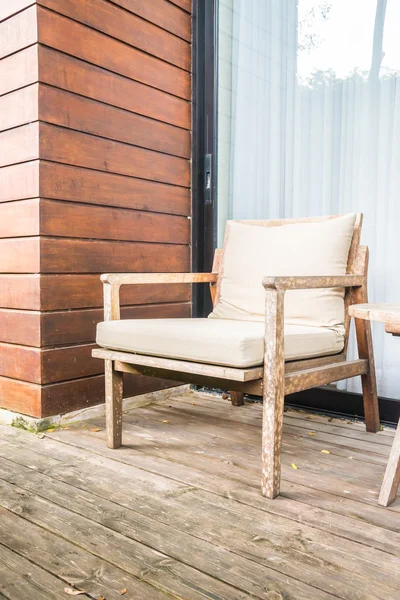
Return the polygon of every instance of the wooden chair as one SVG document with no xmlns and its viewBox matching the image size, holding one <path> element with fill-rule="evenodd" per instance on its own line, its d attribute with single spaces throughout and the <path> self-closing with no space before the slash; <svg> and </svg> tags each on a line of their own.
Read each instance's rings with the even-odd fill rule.
<svg viewBox="0 0 400 600">
<path fill-rule="evenodd" d="M 233 404 L 240 404 L 244 393 L 263 396 L 262 455 L 262 494 L 269 498 L 277 497 L 280 489 L 282 427 L 285 395 L 356 376 L 361 376 L 363 393 L 366 427 L 367 431 L 374 432 L 379 430 L 379 415 L 370 325 L 368 321 L 355 319 L 359 358 L 355 360 L 346 360 L 349 335 L 350 319 L 347 308 L 350 304 L 367 302 L 367 284 L 368 250 L 366 246 L 360 246 L 362 215 L 356 215 L 348 257 L 346 274 L 321 276 L 287 276 L 265 277 L 262 283 L 265 289 L 265 347 L 263 364 L 246 368 L 240 368 L 144 354 L 107 348 L 95 348 L 92 356 L 105 360 L 106 414 L 107 445 L 111 448 L 120 448 L 122 437 L 122 376 L 124 372 L 232 390 Z M 325 288 L 344 288 L 344 346 L 342 351 L 333 355 L 284 362 L 284 300 L 286 292 L 294 290 L 311 290 Z M 212 273 L 126 274 L 106 274 L 101 277 L 104 287 L 104 323 L 120 319 L 119 291 L 122 284 L 188 284 L 209 283 L 213 305 L 217 304 L 220 295 L 225 243 L 224 249 L 216 249 Z M 320 218 L 250 222 L 250 224 L 265 227 L 275 227 L 296 223 L 317 223 L 337 217 L 318 217 Z"/>
</svg>

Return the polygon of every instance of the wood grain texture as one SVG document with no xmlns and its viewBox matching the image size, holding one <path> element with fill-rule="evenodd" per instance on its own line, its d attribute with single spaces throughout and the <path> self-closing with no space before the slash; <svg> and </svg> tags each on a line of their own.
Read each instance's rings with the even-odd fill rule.
<svg viewBox="0 0 400 600">
<path fill-rule="evenodd" d="M 34 44 L 38 41 L 37 18 L 37 10 L 36 6 L 31 6 L 25 10 L 0 23 L 0 59 L 5 57 Z"/>
<path fill-rule="evenodd" d="M 164 154 L 118 142 L 75 131 L 57 127 L 41 122 L 39 126 L 40 140 L 40 158 L 47 160 L 124 175 L 186 187 L 190 187 L 190 164 L 188 160 Z M 24 158 L 12 161 L 27 160 L 37 157 L 28 155 L 28 149 L 18 151 Z M 13 143 L 10 134 L 25 128 L 21 128 L 0 135 L 1 144 L 1 136 L 10 135 L 9 141 Z M 0 155 L 0 166 L 2 163 L 2 155 Z M 18 147 L 21 141 L 18 137 Z"/>
<path fill-rule="evenodd" d="M 102 365 L 90 356 L 95 344 L 78 345 L 45 349 L 40 350 L 41 368 L 41 378 L 40 383 L 47 384 L 56 382 L 76 379 L 93 375 L 101 374 L 103 371 Z"/>
<path fill-rule="evenodd" d="M 191 126 L 191 107 L 189 102 L 185 100 L 148 86 L 120 75 L 44 46 L 39 46 L 38 51 L 40 68 L 39 73 L 40 81 L 50 85 L 142 115 L 190 130 Z"/>
<path fill-rule="evenodd" d="M 20 126 L 38 120 L 39 111 L 38 106 L 38 85 L 34 84 L 0 97 L 0 131 Z"/>
<path fill-rule="evenodd" d="M 0 323 L 1 341 L 8 343 L 28 346 L 41 347 L 41 317 L 40 312 L 31 310 L 27 311 L 6 309 L 0 308 Z"/>
<path fill-rule="evenodd" d="M 400 418 L 399 420 L 396 432 L 385 473 L 381 488 L 378 502 L 381 505 L 386 507 L 395 501 L 400 482 Z"/>
<path fill-rule="evenodd" d="M 40 237 L 40 273 L 100 273 L 111 271 L 123 272 L 128 270 L 135 271 L 143 270 L 152 272 L 160 268 L 166 272 L 188 271 L 190 258 L 188 246 L 173 244 L 161 244 L 134 242 L 78 240 L 61 238 L 52 238 Z M 10 246 L 22 245 L 25 239 L 10 241 Z M 5 245 L 8 241 L 0 240 L 0 252 Z M 0 272 L 3 262 L 6 258 L 0 257 Z M 22 263 L 18 263 L 19 268 L 23 267 Z M 22 256 L 18 256 L 21 261 Z"/>
<path fill-rule="evenodd" d="M 199 598 L 199 583 L 176 565 L 181 561 L 202 569 L 201 595 L 227 598 L 294 598 L 298 600 L 326 600 L 339 597 L 354 600 L 359 594 L 365 600 L 396 598 L 399 576 L 397 567 L 399 530 L 397 506 L 384 511 L 377 506 L 375 495 L 384 466 L 373 464 L 376 444 L 366 442 L 364 457 L 359 454 L 358 439 L 347 437 L 347 445 L 340 446 L 340 434 L 330 443 L 331 455 L 320 455 L 321 439 L 309 439 L 306 450 L 303 444 L 312 421 L 305 418 L 296 435 L 290 434 L 288 422 L 284 424 L 283 493 L 278 502 L 269 502 L 259 497 L 257 490 L 261 409 L 259 404 L 246 405 L 242 410 L 234 409 L 216 397 L 188 394 L 164 406 L 154 405 L 133 410 L 126 414 L 125 447 L 120 453 L 106 449 L 103 417 L 87 421 L 87 430 L 78 425 L 48 434 L 43 439 L 9 428 L 2 428 L 1 461 L 2 497 L 10 508 L 2 514 L 1 543 L 6 546 L 17 534 L 19 541 L 15 554 L 31 560 L 59 578 L 75 573 L 77 563 L 84 569 L 85 588 L 95 598 L 107 588 L 107 596 L 118 598 L 121 577 L 114 574 L 120 566 L 132 570 L 131 552 L 126 545 L 126 537 L 168 555 L 168 576 L 153 569 L 145 573 L 146 580 L 159 580 L 165 599 L 172 594 L 186 598 Z M 102 558 L 95 557 L 89 544 L 94 538 Z M 338 430 L 346 434 L 351 425 L 336 420 Z M 132 597 L 147 598 L 141 590 L 132 587 Z M 99 527 L 109 535 L 106 543 L 99 541 Z M 299 464 L 298 471 L 290 468 L 294 453 Z M 112 567 L 102 568 L 98 562 L 105 558 Z M 240 457 L 235 452 L 241 430 Z M 330 567 L 321 570 L 321 560 L 328 562 Z M 268 544 L 265 540 L 265 522 L 268 526 Z M 287 546 L 282 538 L 296 541 Z M 351 462 L 346 458 L 349 453 L 355 458 Z M 32 455 L 37 468 L 32 470 Z M 82 517 L 77 527 L 76 514 Z"/>
<path fill-rule="evenodd" d="M 184 158 L 190 158 L 190 135 L 189 131 L 114 107 L 58 89 L 40 84 L 39 92 L 40 120 L 79 131 L 165 153 Z M 23 116 L 17 116 L 18 120 L 23 122 Z M 65 108 L 60 112 L 60 106 Z"/>
<path fill-rule="evenodd" d="M 0 59 L 0 95 L 5 94 L 34 83 L 38 81 L 38 46 L 34 45 L 30 47 L 6 58 Z"/>
<path fill-rule="evenodd" d="M 39 197 L 39 161 L 33 161 L 1 168 L 0 173 L 1 180 L 0 191 L 0 202 L 4 202 L 29 198 L 35 198 Z"/>
<path fill-rule="evenodd" d="M 33 160 L 39 158 L 39 123 L 34 123 L 13 129 L 0 133 L 0 167 Z"/>
<path fill-rule="evenodd" d="M 368 370 L 368 363 L 366 359 L 359 359 L 359 360 L 336 362 L 332 361 L 331 364 L 324 365 L 311 368 L 300 371 L 293 371 L 285 375 L 285 394 L 289 394 L 308 389 L 321 386 L 334 381 L 338 381 L 359 375 L 365 375 Z"/>
<path fill-rule="evenodd" d="M 41 378 L 41 350 L 37 348 L 27 346 L 11 344 L 0 342 L 0 377 L 6 377 L 38 384 L 42 383 Z"/>
<path fill-rule="evenodd" d="M 376 321 L 385 323 L 400 324 L 400 304 L 381 303 L 375 304 L 367 303 L 365 304 L 354 304 L 349 307 L 350 316 L 371 321 Z"/>
<path fill-rule="evenodd" d="M 265 346 L 263 384 L 263 412 L 262 435 L 262 468 L 261 491 L 264 496 L 271 499 L 275 498 L 279 493 L 280 489 L 282 432 L 284 401 L 285 379 L 284 354 L 284 292 L 279 290 L 266 289 L 265 314 Z"/>
<path fill-rule="evenodd" d="M 38 39 L 40 43 L 102 67 L 119 74 L 187 100 L 191 100 L 191 82 L 189 73 L 99 32 L 38 6 L 37 9 Z"/>
<path fill-rule="evenodd" d="M 361 376 L 363 394 L 364 412 L 367 431 L 375 433 L 380 429 L 379 404 L 378 398 L 372 335 L 371 322 L 360 319 L 355 319 L 355 324 L 358 352 L 359 358 L 368 360 L 368 368 L 366 373 Z M 364 272 L 364 281 L 362 287 L 356 288 L 351 293 L 350 303 L 360 304 L 368 302 L 368 290 L 367 277 L 369 258 L 369 253 L 368 248 L 364 246 L 360 246 L 357 258 L 357 269 Z"/>
<path fill-rule="evenodd" d="M 173 283 L 177 284 L 182 283 L 190 284 L 191 283 L 203 283 L 216 282 L 218 276 L 214 273 L 106 273 L 101 275 L 101 280 L 102 282 L 117 286 L 133 284 L 138 285 L 164 283 L 164 284 Z"/>
<path fill-rule="evenodd" d="M 134 209 L 152 212 L 157 212 L 169 214 L 190 215 L 190 190 L 183 188 L 135 178 L 64 165 L 40 161 L 40 197 L 94 204 Z"/>
<path fill-rule="evenodd" d="M 0 238 L 11 238 L 27 236 L 36 236 L 40 234 L 40 202 L 37 198 L 33 200 L 24 200 L 11 202 L 0 204 Z"/>
<path fill-rule="evenodd" d="M 58 414 L 62 414 L 76 410 L 82 409 L 99 404 L 104 403 L 105 399 L 105 379 L 104 374 L 46 385 L 41 388 L 42 395 L 41 404 L 42 411 L 40 416 L 45 417 Z M 148 377 L 140 377 L 124 374 L 124 397 L 130 397 L 160 389 L 170 388 L 173 383 Z"/>
<path fill-rule="evenodd" d="M 0 376 L 16 383 L 20 380 L 37 387 L 23 414 L 41 415 L 88 406 L 104 400 L 104 379 L 101 363 L 90 356 L 97 321 L 102 319 L 102 288 L 99 277 L 101 272 L 151 271 L 188 272 L 190 257 L 190 216 L 191 44 L 191 17 L 184 9 L 165 0 L 154 0 L 151 7 L 136 0 L 127 8 L 111 1 L 41 0 L 28 7 L 28 0 L 6 1 L 0 8 L 0 34 L 0 177 L 0 345 Z M 162 286 L 156 283 L 134 288 L 126 285 L 121 295 L 122 314 L 130 318 L 190 316 L 191 287 L 180 284 Z M 126 392 L 170 386 L 168 381 L 128 376 Z M 13 392 L 11 399 L 19 411 L 21 403 Z"/>
<path fill-rule="evenodd" d="M 184 10 L 188 13 L 191 14 L 192 10 L 192 0 L 170 0 L 170 2 L 171 2 Z"/>
<path fill-rule="evenodd" d="M 96 336 L 96 324 L 103 320 L 103 308 L 93 309 L 59 311 L 41 314 L 40 321 L 40 327 L 41 337 L 38 342 L 42 347 L 47 346 L 74 344 L 94 341 Z M 147 305 L 122 307 L 121 314 L 124 319 L 147 318 L 190 318 L 191 308 L 190 302 L 178 302 L 170 304 L 151 304 Z M 2 320 L 2 314 L 0 310 L 0 329 Z M 17 335 L 11 329 L 10 336 Z M 14 341 L 10 339 L 4 341 Z"/>
<path fill-rule="evenodd" d="M 188 41 L 191 41 L 191 20 L 189 15 L 180 10 L 167 0 L 152 0 L 151 4 L 146 0 L 110 0 L 115 4 L 126 9 L 150 22 L 155 24 L 164 29 Z"/>
<path fill-rule="evenodd" d="M 76 309 L 96 307 L 103 307 L 103 287 L 98 274 L 94 275 L 80 274 L 82 275 L 44 275 L 40 278 L 41 296 L 41 302 L 40 306 L 43 311 L 51 311 L 65 309 Z M 163 302 L 188 302 L 191 296 L 190 291 L 190 286 L 183 284 L 164 285 L 160 284 L 151 284 L 139 286 L 124 286 L 121 290 L 120 299 L 121 305 L 136 305 L 159 304 Z M 8 302 L 15 302 L 14 297 L 19 295 L 14 293 Z M 15 283 L 11 281 L 8 286 L 14 288 Z M 0 285 L 2 280 L 0 275 Z"/>
<path fill-rule="evenodd" d="M 40 273 L 40 237 L 28 237 L 30 238 L 0 239 L 0 273 Z"/>
<path fill-rule="evenodd" d="M 61 3 L 57 0 L 39 0 L 38 4 L 60 13 L 75 20 L 145 52 L 175 65 L 188 71 L 191 69 L 190 44 L 174 35 L 131 13 L 122 10 L 118 7 L 104 0 L 86 0 L 82 2 L 78 0 L 65 0 Z"/>
<path fill-rule="evenodd" d="M 40 204 L 40 234 L 46 236 L 54 236 L 125 241 L 140 241 L 190 245 L 190 221 L 185 217 L 130 210 L 119 208 L 103 207 L 65 202 L 42 200 Z M 1 220 L 1 205 L 0 208 L 0 237 L 2 237 Z"/>
<path fill-rule="evenodd" d="M 24 600 L 28 597 L 32 600 L 51 600 L 55 598 L 63 598 L 66 594 L 65 589 L 78 591 L 75 585 L 77 580 L 89 593 L 79 594 L 83 600 L 91 598 L 105 598 L 104 593 L 109 597 L 115 595 L 118 584 L 122 579 L 132 593 L 144 600 L 160 600 L 160 594 L 150 586 L 129 575 L 125 576 L 123 571 L 116 567 L 109 568 L 107 563 L 95 557 L 87 556 L 76 548 L 74 544 L 43 530 L 31 522 L 23 527 L 23 523 L 15 520 L 15 515 L 2 508 L 1 513 L 2 522 L 4 526 L 0 553 L 2 568 L 5 572 L 4 583 L 4 593 L 15 600 Z M 43 570 L 28 560 L 27 545 L 25 541 L 27 535 L 42 555 L 46 557 Z M 20 554 L 14 554 L 12 549 L 14 538 L 24 539 L 20 547 Z M 101 581 L 96 580 L 100 573 L 107 573 L 101 576 Z M 48 568 L 52 562 L 56 564 L 56 568 Z M 52 465 L 57 465 L 59 461 L 52 461 Z M 97 573 L 93 577 L 88 573 Z M 18 489 L 16 496 L 20 494 Z M 10 568 L 11 564 L 15 569 Z"/>
<path fill-rule="evenodd" d="M 241 392 L 231 391 L 230 393 L 230 397 L 232 406 L 244 406 L 244 394 Z"/>
<path fill-rule="evenodd" d="M 197 375 L 214 378 L 228 382 L 238 382 L 243 383 L 260 380 L 263 371 L 262 367 L 252 367 L 245 369 L 200 363 L 143 355 L 96 347 L 93 351 L 93 357 L 105 360 L 111 360 L 130 365 L 148 367 L 155 370 L 160 369 L 167 371 L 176 371 L 180 375 L 184 373 L 191 375 Z"/>
<path fill-rule="evenodd" d="M 0 376 L 0 407 L 9 410 L 36 417 L 42 417 L 41 402 L 41 395 L 42 391 L 40 385 L 30 383 L 7 377 Z"/>
<path fill-rule="evenodd" d="M 29 7 L 34 4 L 36 0 L 3 0 L 0 4 L 0 22 Z"/>
<path fill-rule="evenodd" d="M 104 360 L 105 368 L 105 401 L 106 423 L 106 442 L 108 447 L 114 449 L 119 448 L 122 444 L 122 411 L 123 389 L 123 373 L 114 370 L 113 360 Z"/>
<path fill-rule="evenodd" d="M 40 275 L 6 275 L 0 274 L 0 307 L 31 310 L 40 310 L 41 306 L 40 291 Z"/>
</svg>

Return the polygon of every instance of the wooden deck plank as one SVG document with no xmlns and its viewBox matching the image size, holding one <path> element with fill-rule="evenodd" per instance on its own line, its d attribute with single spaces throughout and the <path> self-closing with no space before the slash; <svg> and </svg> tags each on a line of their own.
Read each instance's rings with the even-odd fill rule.
<svg viewBox="0 0 400 600">
<path fill-rule="evenodd" d="M 117 459 L 111 462 L 107 461 L 108 466 L 116 464 L 119 471 L 126 469 L 125 465 L 137 466 L 153 473 L 159 471 L 170 478 L 177 477 L 187 486 L 195 486 L 223 497 L 233 497 L 242 504 L 248 504 L 274 515 L 275 514 L 319 528 L 323 531 L 327 528 L 337 535 L 396 554 L 398 550 L 400 537 L 397 533 L 393 535 L 387 528 L 391 526 L 400 533 L 400 524 L 398 518 L 393 519 L 379 511 L 346 498 L 344 508 L 342 498 L 328 495 L 293 483 L 288 486 L 289 493 L 306 506 L 299 507 L 296 503 L 284 497 L 273 503 L 266 503 L 260 499 L 258 492 L 259 475 L 255 472 L 251 473 L 246 469 L 238 467 L 231 462 L 223 461 L 223 471 L 219 470 L 215 459 L 209 459 L 202 454 L 196 456 L 196 469 L 169 463 L 165 459 L 138 454 L 133 454 L 130 447 L 128 455 L 123 447 L 118 453 L 118 457 L 106 448 L 104 456 Z M 69 461 L 80 457 L 80 465 L 81 481 L 75 477 L 76 469 L 71 474 L 59 460 L 59 468 L 52 468 L 51 477 L 89 489 L 88 485 L 93 485 L 95 493 L 102 494 L 101 476 L 95 476 L 94 471 L 91 467 L 86 467 L 87 462 L 92 463 L 91 453 L 96 459 L 98 450 L 104 450 L 104 432 L 91 432 L 64 431 L 58 435 L 67 444 L 60 444 L 56 441 L 47 438 L 38 442 L 34 436 L 20 440 L 15 437 L 14 443 L 6 451 L 4 441 L 0 451 L 0 456 L 4 458 L 9 456 L 12 447 L 12 460 L 20 464 L 29 466 L 33 462 L 39 471 L 47 473 L 47 457 L 57 455 Z M 140 480 L 140 471 L 134 469 L 128 476 L 128 480 Z M 119 496 L 118 503 L 128 493 L 124 490 Z M 73 447 L 67 443 L 71 438 L 75 442 Z M 315 503 L 315 495 L 317 507 L 305 505 Z M 106 489 L 105 499 L 111 497 Z M 378 521 L 375 525 L 373 520 L 377 515 Z M 28 449 L 30 460 L 25 457 Z M 318 508 L 318 501 L 322 502 L 322 506 Z M 338 511 L 342 518 L 335 516 Z M 207 472 L 198 471 L 201 467 Z M 325 503 L 329 510 L 324 509 Z M 85 476 L 90 475 L 89 481 Z"/>
<path fill-rule="evenodd" d="M 0 476 L 2 491 L 0 504 L 7 509 L 0 513 L 0 572 L 2 567 L 1 549 L 13 550 L 17 560 L 25 561 L 19 569 L 7 562 L 7 569 L 21 578 L 31 562 L 39 570 L 34 585 L 40 584 L 40 569 L 64 584 L 73 564 L 91 565 L 80 579 L 89 585 L 81 588 L 93 597 L 101 593 L 108 599 L 120 597 L 118 587 L 121 577 L 130 578 L 132 591 L 138 583 L 144 587 L 144 595 L 137 591 L 124 597 L 146 598 L 219 599 L 264 598 L 371 600 L 396 598 L 400 580 L 398 564 L 400 553 L 400 501 L 385 509 L 377 505 L 378 493 L 393 436 L 391 430 L 367 435 L 353 424 L 285 412 L 282 496 L 273 501 L 264 500 L 259 493 L 260 466 L 259 449 L 261 405 L 253 404 L 233 409 L 226 401 L 201 394 L 186 393 L 169 401 L 132 410 L 125 417 L 123 447 L 117 451 L 107 449 L 104 442 L 104 420 L 94 418 L 86 424 L 73 424 L 41 438 L 13 428 L 0 427 Z M 95 575 L 98 570 L 112 573 L 100 593 Z M 321 446 L 330 450 L 330 455 L 321 454 Z M 53 586 L 49 598 L 58 597 Z M 298 462 L 298 470 L 289 465 Z"/>
<path fill-rule="evenodd" d="M 17 554 L 4 546 L 0 545 L 0 597 L 12 600 L 48 600 L 65 600 L 64 584 L 58 579 Z M 80 598 L 88 598 L 89 596 L 85 594 Z"/>
<path fill-rule="evenodd" d="M 127 573 L 111 563 L 101 560 L 90 553 L 84 551 L 75 544 L 67 541 L 19 516 L 17 510 L 13 512 L 0 508 L 1 527 L 0 532 L 0 543 L 11 550 L 18 556 L 36 564 L 40 562 L 41 567 L 65 583 L 63 587 L 69 586 L 86 591 L 90 598 L 96 598 L 104 596 L 109 600 L 120 600 L 120 589 L 128 589 L 124 599 L 135 600 L 140 597 L 144 600 L 162 600 L 166 597 L 159 591 Z M 23 600 L 27 600 L 30 596 L 24 596 Z M 13 595 L 9 600 L 14 600 Z"/>
<path fill-rule="evenodd" d="M 324 416 L 302 412 L 288 408 L 285 414 L 285 418 L 286 424 L 299 427 L 303 429 L 312 429 L 342 437 L 348 437 L 352 439 L 383 445 L 391 446 L 393 438 L 393 429 L 387 428 L 372 435 L 365 430 L 365 423 L 353 423 L 347 419 L 336 419 Z M 211 411 L 213 415 L 217 414 L 224 420 L 228 419 L 251 424 L 261 423 L 261 411 L 254 411 L 250 403 L 245 406 L 245 410 L 226 412 L 226 404 L 221 403 L 220 399 L 216 396 L 209 394 L 204 394 L 201 397 L 201 403 L 196 403 L 198 409 L 207 413 Z M 180 399 L 180 403 L 190 405 L 192 404 L 190 397 L 184 396 Z"/>
<path fill-rule="evenodd" d="M 147 483 L 147 489 L 142 475 L 140 482 L 133 472 L 125 479 L 119 465 L 116 470 L 119 477 L 119 484 L 124 491 L 123 494 L 127 497 L 132 498 L 133 494 L 141 506 L 145 502 L 149 505 L 149 498 L 152 498 L 153 506 L 153 518 L 156 518 L 160 511 L 160 507 L 168 503 L 168 511 L 171 515 L 171 519 L 175 520 L 179 519 L 179 515 L 182 511 L 182 504 L 180 497 L 184 497 L 186 501 L 195 488 L 191 489 L 191 488 L 188 489 L 184 487 L 182 492 L 182 486 L 175 487 L 175 490 L 170 488 L 167 498 L 155 498 L 157 490 L 149 489 Z M 344 597 L 358 597 L 355 595 L 357 589 L 362 588 L 362 582 L 358 581 L 356 575 L 352 572 L 351 579 L 355 586 L 350 593 L 346 588 L 344 581 L 346 581 L 346 573 L 340 572 L 340 581 L 339 586 L 344 587 Z M 210 513 L 206 506 L 199 502 L 199 498 L 197 495 L 191 510 L 186 509 L 183 511 L 184 519 L 188 519 L 188 514 L 192 514 L 196 511 L 207 516 Z M 101 489 L 102 485 L 104 486 L 104 481 L 109 482 L 104 491 L 112 494 L 116 486 L 109 483 L 113 481 L 113 474 L 108 472 L 102 479 L 103 483 L 99 481 L 96 482 L 96 490 Z M 219 528 L 224 531 L 228 529 L 228 523 L 233 522 L 237 522 L 240 517 L 236 515 L 229 514 L 229 507 L 224 506 L 220 508 L 224 514 L 227 514 L 225 524 L 218 524 Z M 298 537 L 303 533 L 304 539 L 315 543 L 315 539 L 310 538 L 310 532 L 307 532 L 295 529 L 297 537 L 296 539 L 298 542 Z M 80 476 L 82 477 L 80 486 L 83 490 L 88 484 L 88 479 L 90 480 L 89 470 L 88 474 L 84 473 Z M 359 559 L 360 549 L 357 547 L 350 550 L 349 554 L 346 558 L 345 562 L 351 564 L 352 560 L 351 556 L 356 552 Z M 289 560 L 288 558 L 287 563 L 291 565 L 291 568 L 296 570 L 296 561 L 291 555 Z M 251 518 L 253 521 L 260 522 L 260 518 L 251 514 L 245 519 L 242 514 L 241 520 L 245 520 Z M 232 531 L 231 536 L 231 543 L 233 538 L 236 544 L 239 536 L 238 531 Z M 65 470 L 68 477 L 68 467 L 59 466 L 59 472 L 65 474 Z M 323 551 L 318 551 L 317 554 L 318 561 L 323 561 Z M 141 489 L 144 488 L 144 496 L 137 497 L 138 495 L 137 489 Z M 279 524 L 274 526 L 277 528 L 274 536 L 281 534 L 277 533 L 283 524 Z M 280 552 L 275 546 L 280 547 L 275 538 L 274 552 Z M 76 473 L 79 470 L 75 467 L 72 472 L 76 482 Z M 382 563 L 383 558 L 379 557 L 377 560 L 377 569 L 379 569 L 378 564 Z M 205 517 L 205 521 L 203 524 L 204 529 L 207 530 L 207 517 Z M 299 549 L 295 547 L 291 549 L 291 553 L 296 553 Z M 255 552 L 257 548 L 259 540 L 253 543 L 256 548 L 252 551 Z M 327 551 L 327 557 L 333 554 L 332 549 Z M 307 565 L 308 577 L 310 574 L 310 565 Z M 97 470 L 92 464 L 91 471 L 93 472 Z M 372 558 L 373 558 L 369 554 L 367 565 Z M 379 590 L 375 590 L 375 594 L 379 597 Z M 261 537 L 256 532 L 253 537 Z M 45 493 L 48 494 L 48 490 L 45 486 Z M 326 539 L 326 534 L 323 534 L 324 539 Z M 327 566 L 325 563 L 324 567 L 326 571 Z M 390 592 L 385 591 L 387 592 L 390 598 Z M 54 476 L 54 471 L 52 471 L 52 475 Z M 70 502 L 67 497 L 66 501 Z M 225 498 L 222 502 L 226 502 Z M 174 503 L 175 505 L 175 509 L 173 509 Z M 272 535 L 270 531 L 268 535 Z M 218 540 L 213 540 L 217 542 L 218 544 Z M 348 591 L 349 596 L 346 595 Z M 78 469 L 84 468 L 83 466 Z M 311 558 L 309 555 L 309 561 Z M 337 570 L 337 565 L 335 571 Z M 368 597 L 364 595 L 363 597 Z"/>
<path fill-rule="evenodd" d="M 45 530 L 53 532 L 91 554 L 108 562 L 115 564 L 128 573 L 148 583 L 167 594 L 182 600 L 202 600 L 212 594 L 224 600 L 237 600 L 246 598 L 246 594 L 205 574 L 194 567 L 190 567 L 127 537 L 69 510 L 65 509 L 29 492 L 2 481 L 1 502 L 8 510 L 37 525 Z M 111 520 L 119 517 L 118 513 L 109 515 Z"/>
<path fill-rule="evenodd" d="M 100 484 L 111 494 L 117 482 L 131 499 L 135 496 L 135 503 L 152 505 L 152 516 L 155 520 L 160 513 L 180 528 L 189 530 L 197 537 L 202 536 L 218 548 L 221 544 L 221 535 L 230 551 L 240 557 L 250 557 L 265 566 L 279 560 L 280 569 L 287 574 L 291 573 L 301 581 L 305 568 L 309 582 L 318 589 L 334 593 L 338 591 L 343 598 L 357 598 L 358 591 L 366 588 L 362 566 L 364 558 L 366 568 L 375 564 L 377 576 L 367 583 L 371 596 L 364 591 L 360 598 L 378 598 L 383 592 L 388 599 L 392 596 L 391 586 L 381 586 L 382 575 L 386 572 L 387 577 L 395 577 L 398 560 L 385 553 L 368 551 L 367 556 L 363 556 L 364 547 L 342 548 L 347 544 L 342 542 L 340 552 L 333 553 L 329 543 L 330 534 L 323 532 L 319 540 L 312 530 L 298 524 L 295 528 L 285 519 L 264 520 L 254 511 L 244 513 L 238 506 L 238 515 L 226 499 L 209 500 L 206 494 L 200 493 L 195 489 L 170 484 L 170 489 L 158 498 L 157 489 L 146 494 L 146 500 L 136 492 L 138 481 L 122 477 L 120 471 L 111 471 L 104 467 L 104 476 Z M 93 499 L 84 499 L 82 490 L 78 495 L 66 486 L 59 490 L 44 477 L 42 482 L 36 485 L 37 473 L 32 473 L 30 477 L 20 469 L 13 469 L 12 462 L 7 470 L 3 460 L 0 470 L 1 480 L 12 482 L 12 491 L 2 482 L 2 497 L 6 505 L 10 502 L 9 495 L 21 487 L 30 491 L 24 498 L 29 519 L 36 516 L 37 496 L 45 502 L 56 499 L 57 506 L 45 511 L 57 516 L 57 526 L 61 518 L 60 506 L 69 507 L 74 505 L 73 513 L 68 520 L 81 530 L 82 515 L 115 531 L 121 530 L 130 539 L 130 530 L 137 539 L 141 529 L 147 547 L 157 545 L 162 534 L 162 525 L 157 521 L 153 537 L 149 531 L 149 524 L 139 527 L 135 515 L 129 520 L 129 513 L 118 508 L 118 519 L 111 518 L 117 510 L 112 505 Z M 181 545 L 178 538 L 170 533 L 163 539 L 168 546 L 168 557 L 179 549 L 204 572 L 204 559 L 187 544 Z M 219 510 L 214 514 L 212 532 L 206 533 L 212 507 L 219 506 Z M 90 529 L 96 541 L 98 532 L 91 522 Z M 322 576 L 322 567 L 325 574 L 329 573 L 328 584 Z M 239 520 L 243 521 L 243 526 L 231 525 Z M 40 515 L 40 524 L 46 524 L 47 520 Z M 309 546 L 305 563 L 304 553 L 305 546 Z M 222 571 L 221 557 L 217 562 L 221 574 Z M 196 514 L 202 514 L 202 523 L 198 516 L 193 520 Z M 236 566 L 234 560 L 227 572 Z M 83 483 L 89 479 L 89 475 L 83 478 Z M 167 508 L 169 516 L 164 515 Z M 65 526 L 61 529 L 64 535 Z"/>
<path fill-rule="evenodd" d="M 241 422 L 239 428 L 236 421 L 227 418 L 222 420 L 199 410 L 196 406 L 180 405 L 178 400 L 171 400 L 167 407 L 162 405 L 147 407 L 140 414 L 139 419 L 151 419 L 162 423 L 167 417 L 173 415 L 175 424 L 181 423 L 185 426 L 194 428 L 200 419 L 204 422 L 203 432 L 213 435 L 217 433 L 219 437 L 237 442 L 243 440 L 247 445 L 259 447 L 260 424 L 253 425 Z M 317 443 L 321 448 L 328 447 L 339 457 L 343 456 L 347 458 L 351 453 L 355 459 L 380 465 L 386 465 L 390 446 L 376 448 L 365 443 L 350 442 L 343 436 L 324 435 L 324 432 L 320 432 L 311 425 L 307 429 L 294 427 L 285 418 L 284 430 L 286 434 L 286 442 L 300 448 L 314 449 Z M 137 424 L 139 420 L 135 420 L 135 415 L 127 415 L 126 421 Z"/>
<path fill-rule="evenodd" d="M 185 532 L 181 532 L 172 526 L 158 522 L 156 529 L 152 519 L 116 502 L 113 494 L 107 493 L 107 496 L 113 496 L 113 501 L 103 499 L 103 496 L 93 495 L 103 490 L 106 479 L 102 478 L 103 487 L 99 482 L 92 483 L 89 476 L 87 480 L 87 491 L 80 488 L 78 510 L 87 517 L 127 536 L 132 537 L 183 562 L 191 561 L 203 571 L 259 598 L 265 598 L 265 589 L 285 590 L 299 598 L 306 600 L 311 592 L 319 598 L 331 597 L 323 594 L 291 578 L 283 577 L 279 572 L 261 567 L 250 560 L 239 556 Z M 73 486 L 54 481 L 48 476 L 36 473 L 28 475 L 21 467 L 14 470 L 11 462 L 1 467 L 1 477 L 25 488 L 60 505 L 71 506 L 71 495 L 76 503 L 76 491 Z M 111 519 L 110 515 L 118 514 L 119 519 Z M 110 491 L 114 485 L 109 481 Z"/>
</svg>

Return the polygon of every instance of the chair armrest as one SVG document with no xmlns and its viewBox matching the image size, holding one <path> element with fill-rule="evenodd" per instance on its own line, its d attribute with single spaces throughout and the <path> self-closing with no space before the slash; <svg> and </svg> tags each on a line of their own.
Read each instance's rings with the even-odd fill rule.
<svg viewBox="0 0 400 600">
<path fill-rule="evenodd" d="M 364 276 L 360 275 L 341 275 L 337 276 L 291 276 L 265 277 L 262 282 L 265 289 L 275 289 L 283 291 L 290 290 L 331 288 L 344 287 L 361 287 L 365 282 Z"/>
<path fill-rule="evenodd" d="M 218 274 L 216 273 L 112 273 L 101 275 L 101 282 L 113 285 L 136 284 L 170 284 L 213 283 L 217 282 Z"/>
<path fill-rule="evenodd" d="M 100 279 L 103 283 L 104 299 L 104 320 L 120 320 L 120 301 L 119 294 L 121 285 L 144 284 L 178 284 L 207 283 L 216 284 L 218 276 L 218 273 L 114 273 L 110 274 L 103 274 Z"/>
</svg>

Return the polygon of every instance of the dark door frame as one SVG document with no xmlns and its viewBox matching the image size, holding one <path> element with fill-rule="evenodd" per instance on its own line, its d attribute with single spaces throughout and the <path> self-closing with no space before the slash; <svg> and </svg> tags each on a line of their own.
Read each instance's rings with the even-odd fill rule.
<svg viewBox="0 0 400 600">
<path fill-rule="evenodd" d="M 214 250 L 216 243 L 217 195 L 217 44 L 217 29 L 218 0 L 193 0 L 193 25 L 192 64 L 193 89 L 192 98 L 192 268 L 194 272 L 211 272 Z M 205 285 L 195 285 L 193 289 L 193 317 L 205 317 L 211 310 L 210 294 Z"/>
</svg>

